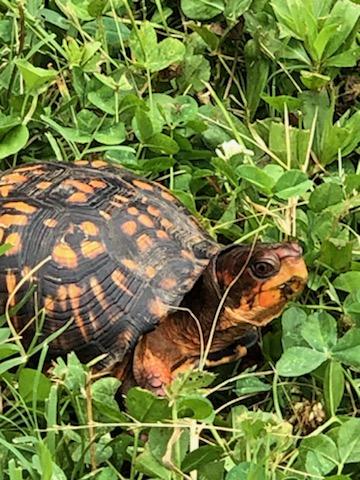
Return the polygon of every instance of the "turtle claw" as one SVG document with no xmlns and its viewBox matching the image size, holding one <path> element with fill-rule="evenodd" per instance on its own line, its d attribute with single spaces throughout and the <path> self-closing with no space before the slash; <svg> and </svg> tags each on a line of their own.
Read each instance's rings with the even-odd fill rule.
<svg viewBox="0 0 360 480">
<path fill-rule="evenodd" d="M 154 373 L 149 375 L 146 379 L 146 384 L 145 388 L 149 389 L 151 391 L 156 395 L 162 397 L 166 396 L 165 387 L 167 382 L 164 382 L 164 381 L 159 373 Z"/>
</svg>

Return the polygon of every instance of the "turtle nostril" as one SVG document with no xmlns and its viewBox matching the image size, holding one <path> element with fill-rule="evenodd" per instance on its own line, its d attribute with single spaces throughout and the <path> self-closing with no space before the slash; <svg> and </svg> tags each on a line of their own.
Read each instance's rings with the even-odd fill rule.
<svg viewBox="0 0 360 480">
<path fill-rule="evenodd" d="M 294 250 L 295 253 L 300 256 L 301 254 L 302 256 L 303 250 L 302 248 L 298 243 L 292 242 L 289 244 L 289 248 L 290 246 L 292 250 Z"/>
</svg>

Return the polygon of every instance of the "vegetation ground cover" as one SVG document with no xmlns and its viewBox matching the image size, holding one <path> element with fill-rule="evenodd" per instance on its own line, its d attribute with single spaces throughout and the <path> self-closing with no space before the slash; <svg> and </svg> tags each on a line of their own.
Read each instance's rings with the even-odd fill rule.
<svg viewBox="0 0 360 480">
<path fill-rule="evenodd" d="M 13 332 L 8 314 L 0 327 L 0 478 L 58 480 L 172 479 L 231 480 L 360 479 L 360 292 L 359 195 L 360 87 L 359 2 L 348 0 L 97 0 L 0 0 L 0 156 L 2 169 L 23 163 L 44 160 L 70 161 L 99 156 L 167 185 L 218 242 L 279 241 L 294 237 L 302 244 L 311 275 L 306 293 L 263 333 L 259 348 L 242 363 L 225 366 L 214 372 L 192 372 L 177 379 L 163 399 L 135 387 L 120 407 L 115 397 L 120 382 L 114 378 L 97 378 L 74 355 L 58 360 L 49 377 L 42 373 L 48 342 L 35 343 L 26 353 Z M 28 363 L 37 353 L 38 365 Z"/>
</svg>

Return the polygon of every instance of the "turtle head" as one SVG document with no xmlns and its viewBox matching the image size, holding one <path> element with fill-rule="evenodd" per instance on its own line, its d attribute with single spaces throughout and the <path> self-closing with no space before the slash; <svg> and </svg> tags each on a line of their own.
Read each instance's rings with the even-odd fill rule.
<svg viewBox="0 0 360 480">
<path fill-rule="evenodd" d="M 263 326 L 280 314 L 288 301 L 294 298 L 303 290 L 307 280 L 308 274 L 302 255 L 302 249 L 297 243 L 290 242 L 276 244 L 234 245 L 221 251 L 213 265 L 213 277 L 217 283 L 218 292 L 222 295 L 227 293 L 224 305 L 224 326 L 219 328 L 227 328 L 240 322 L 244 322 L 259 326 Z"/>
</svg>

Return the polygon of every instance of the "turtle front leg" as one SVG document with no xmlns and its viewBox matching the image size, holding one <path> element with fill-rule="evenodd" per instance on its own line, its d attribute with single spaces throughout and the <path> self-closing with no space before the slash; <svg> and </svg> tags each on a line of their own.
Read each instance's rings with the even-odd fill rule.
<svg viewBox="0 0 360 480">
<path fill-rule="evenodd" d="M 165 396 L 165 387 L 172 381 L 171 365 L 171 361 L 168 355 L 163 351 L 159 351 L 153 348 L 152 342 L 148 334 L 139 341 L 135 349 L 133 363 L 133 372 L 136 382 L 139 386 L 147 389 L 159 396 Z"/>
<path fill-rule="evenodd" d="M 246 347 L 241 345 L 237 345 L 232 353 L 228 354 L 226 354 L 220 358 L 214 359 L 208 358 L 205 363 L 206 367 L 210 368 L 236 361 L 246 356 L 247 354 L 247 349 Z M 219 353 L 221 352 L 216 352 Z"/>
</svg>

